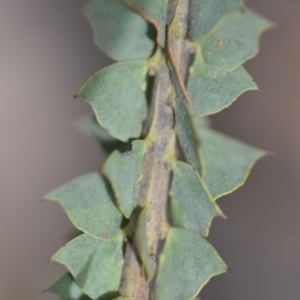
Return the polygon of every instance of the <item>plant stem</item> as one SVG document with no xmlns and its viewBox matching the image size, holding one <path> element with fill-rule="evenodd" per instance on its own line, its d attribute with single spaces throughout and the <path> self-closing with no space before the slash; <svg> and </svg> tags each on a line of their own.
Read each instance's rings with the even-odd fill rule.
<svg viewBox="0 0 300 300">
<path fill-rule="evenodd" d="M 154 112 L 150 129 L 145 141 L 147 145 L 147 150 L 144 160 L 143 174 L 146 174 L 142 181 L 139 198 L 139 206 L 143 208 L 147 213 L 147 219 L 146 232 L 148 244 L 148 252 L 151 259 L 151 266 L 154 275 L 156 271 L 159 245 L 160 240 L 165 238 L 169 227 L 167 220 L 167 210 L 168 194 L 171 177 L 171 167 L 176 155 L 176 137 L 173 130 L 174 122 L 173 111 L 171 105 L 175 97 L 170 76 L 170 72 L 167 66 L 168 57 L 165 56 L 156 75 L 152 97 L 152 103 Z M 122 280 L 119 289 L 119 293 L 127 299 L 134 300 L 146 300 L 151 299 L 150 290 L 150 284 L 146 281 L 141 263 L 133 244 L 128 243 L 125 252 L 125 264 L 123 268 Z M 181 76 L 184 77 L 187 69 L 187 64 L 186 43 L 187 17 L 189 5 L 189 0 L 178 0 L 172 23 L 175 19 L 180 29 L 179 35 L 176 41 L 175 58 L 180 67 Z M 136 225 L 140 210 L 134 213 L 133 217 L 133 226 Z"/>
</svg>

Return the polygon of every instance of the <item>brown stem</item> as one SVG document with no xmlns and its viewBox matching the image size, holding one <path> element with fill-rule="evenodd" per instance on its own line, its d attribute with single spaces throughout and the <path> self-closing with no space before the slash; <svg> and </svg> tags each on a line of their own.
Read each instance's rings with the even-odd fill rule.
<svg viewBox="0 0 300 300">
<path fill-rule="evenodd" d="M 148 244 L 148 252 L 151 259 L 151 265 L 155 275 L 157 265 L 158 251 L 159 241 L 165 238 L 169 227 L 166 215 L 168 197 L 171 175 L 171 166 L 176 154 L 176 138 L 173 129 L 174 124 L 173 111 L 171 106 L 174 94 L 172 92 L 172 85 L 170 77 L 170 72 L 167 66 L 167 57 L 165 57 L 156 75 L 152 98 L 153 110 L 154 110 L 152 122 L 149 132 L 145 140 L 147 147 L 147 151 L 145 155 L 143 171 L 146 175 L 142 181 L 139 197 L 139 206 L 143 208 L 147 213 L 147 219 L 146 232 Z M 141 263 L 133 244 L 128 242 L 125 252 L 125 261 L 119 293 L 127 299 L 134 300 L 146 300 L 151 299 L 149 283 L 146 281 Z M 174 17 L 183 22 L 187 23 L 187 14 L 189 5 L 189 1 L 183 0 L 178 0 L 177 8 Z M 176 55 L 176 60 L 185 72 L 188 62 L 185 58 L 186 43 L 185 36 L 179 38 L 183 48 L 179 55 Z M 139 211 L 136 211 L 133 217 L 133 226 L 137 223 Z M 186 29 L 186 24 L 181 26 Z"/>
</svg>

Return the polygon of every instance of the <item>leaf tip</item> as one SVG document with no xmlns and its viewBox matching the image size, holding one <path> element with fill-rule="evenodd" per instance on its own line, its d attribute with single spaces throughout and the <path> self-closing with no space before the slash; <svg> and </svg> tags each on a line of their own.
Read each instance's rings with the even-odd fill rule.
<svg viewBox="0 0 300 300">
<path fill-rule="evenodd" d="M 272 156 L 272 157 L 276 155 L 277 154 L 273 151 L 265 151 L 265 156 Z"/>
<path fill-rule="evenodd" d="M 224 220 L 228 220 L 228 218 L 221 210 L 220 213 L 220 217 L 224 219 Z"/>
</svg>

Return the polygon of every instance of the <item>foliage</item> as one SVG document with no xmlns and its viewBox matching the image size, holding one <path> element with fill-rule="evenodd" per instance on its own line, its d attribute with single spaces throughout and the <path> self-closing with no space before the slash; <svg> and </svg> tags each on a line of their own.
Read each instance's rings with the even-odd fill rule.
<svg viewBox="0 0 300 300">
<path fill-rule="evenodd" d="M 83 132 L 97 139 L 109 156 L 99 172 L 84 175 L 69 182 L 44 197 L 60 204 L 73 224 L 82 233 L 53 255 L 52 260 L 67 266 L 68 272 L 54 281 L 46 290 L 58 295 L 61 300 L 111 299 L 166 300 L 182 300 L 197 299 L 199 292 L 212 276 L 226 272 L 226 265 L 206 239 L 213 217 L 224 216 L 215 199 L 235 190 L 243 184 L 256 161 L 265 155 L 265 151 L 250 146 L 209 128 L 206 116 L 219 112 L 230 105 L 244 92 L 258 88 L 241 64 L 257 54 L 260 35 L 271 26 L 270 22 L 249 9 L 239 0 L 123 0 L 91 0 L 85 7 L 83 12 L 93 26 L 95 43 L 108 55 L 118 62 L 92 75 L 75 95 L 91 105 L 94 115 L 80 119 L 79 126 Z M 194 61 L 189 66 L 190 55 L 193 51 Z M 159 246 L 163 241 L 162 252 Z"/>
</svg>

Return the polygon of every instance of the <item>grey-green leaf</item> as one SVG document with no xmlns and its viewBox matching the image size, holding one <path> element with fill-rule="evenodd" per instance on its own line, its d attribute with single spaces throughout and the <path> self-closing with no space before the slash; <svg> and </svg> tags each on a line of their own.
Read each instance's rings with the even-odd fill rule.
<svg viewBox="0 0 300 300">
<path fill-rule="evenodd" d="M 167 15 L 168 4 L 168 0 L 150 0 L 152 1 L 146 0 L 124 0 L 127 4 L 138 12 L 143 17 L 148 21 L 154 25 L 157 30 L 157 41 L 160 45 L 160 46 L 164 47 L 165 43 L 165 31 Z"/>
<path fill-rule="evenodd" d="M 146 229 L 147 223 L 147 212 L 146 210 L 142 210 L 139 217 L 134 237 L 134 243 L 139 255 L 142 262 L 143 268 L 145 272 L 145 277 L 148 282 L 152 279 L 153 275 L 150 258 L 151 253 L 149 253 L 148 246 Z"/>
<path fill-rule="evenodd" d="M 177 97 L 182 98 L 186 98 L 184 91 L 180 83 L 180 80 L 177 73 L 176 72 L 174 65 L 172 61 L 169 61 L 168 66 L 170 71 L 170 75 L 172 83 L 173 86 Z"/>
<path fill-rule="evenodd" d="M 122 220 L 122 215 L 114 202 L 113 194 L 107 182 L 99 173 L 95 172 L 81 176 L 65 184 L 46 195 L 45 199 L 56 201 L 63 207 L 69 218 L 76 228 L 93 236 L 103 239 L 108 239 L 113 238 L 119 234 Z"/>
<path fill-rule="evenodd" d="M 202 237 L 185 229 L 173 228 L 170 231 L 162 252 L 160 258 L 154 293 L 154 300 L 164 300 L 168 299 L 177 300 L 187 300 L 192 299 L 196 296 L 211 277 L 222 273 L 226 272 L 226 266 L 212 246 Z"/>
<path fill-rule="evenodd" d="M 128 151 L 131 147 L 130 143 L 126 143 L 119 141 L 111 136 L 109 133 L 100 126 L 95 117 L 95 116 L 86 115 L 84 116 L 83 116 L 78 120 L 77 125 L 80 131 L 84 134 L 91 137 L 95 138 L 101 145 L 104 150 L 108 153 L 110 153 L 115 150 L 119 150 L 123 152 Z"/>
<path fill-rule="evenodd" d="M 84 15 L 89 19 L 94 32 L 94 40 L 97 46 L 107 54 L 116 60 L 147 59 L 151 54 L 154 48 L 155 29 L 137 13 L 133 11 L 124 4 L 122 0 L 96 0 L 88 2 L 83 11 Z"/>
<path fill-rule="evenodd" d="M 113 152 L 110 156 L 106 161 L 102 169 L 103 174 L 107 177 L 112 185 L 116 198 L 117 203 L 119 208 L 122 212 L 126 218 L 130 218 L 131 214 L 138 203 L 138 199 L 142 177 L 143 160 L 146 149 L 145 142 L 140 140 L 132 142 L 132 151 L 123 154 L 117 151 Z"/>
<path fill-rule="evenodd" d="M 147 70 L 145 61 L 136 60 L 117 63 L 110 66 L 100 71 L 91 77 L 82 87 L 77 94 L 78 97 L 89 103 L 92 107 L 96 116 L 97 120 L 101 126 L 110 133 L 110 135 L 121 141 L 125 142 L 130 139 L 139 137 L 142 131 L 143 121 L 145 120 L 147 112 L 147 104 L 145 92 L 146 84 L 146 76 Z"/>
<path fill-rule="evenodd" d="M 199 138 L 195 130 L 191 113 L 190 112 L 185 100 L 181 98 L 176 98 L 173 104 L 173 108 L 175 113 L 175 129 L 178 139 L 183 155 L 185 159 L 193 168 L 197 170 L 200 175 L 202 174 L 202 170 L 199 158 L 198 152 Z"/>
<path fill-rule="evenodd" d="M 205 117 L 200 117 L 194 118 L 194 122 L 196 127 L 198 128 L 199 126 L 210 127 L 211 127 L 211 121 L 209 117 L 207 116 L 203 116 Z"/>
<path fill-rule="evenodd" d="M 231 14 L 222 20 L 218 26 L 209 34 L 203 37 L 200 41 L 204 57 L 207 63 L 222 69 L 233 69 L 242 64 L 257 54 L 259 49 L 259 39 L 261 34 L 273 25 L 266 19 L 260 16 L 254 12 L 248 9 L 244 9 Z"/>
<path fill-rule="evenodd" d="M 59 296 L 60 300 L 88 300 L 92 299 L 83 293 L 83 292 L 75 281 L 70 273 L 65 273 L 54 281 L 50 286 L 46 288 L 46 291 L 56 294 Z"/>
<path fill-rule="evenodd" d="M 205 237 L 208 235 L 209 229 L 212 219 L 216 216 L 221 215 L 221 211 L 214 202 L 206 187 L 195 170 L 190 165 L 179 161 L 173 164 L 173 174 L 170 192 L 171 200 L 171 211 L 173 223 L 176 226 L 184 228 L 200 234 Z"/>
<path fill-rule="evenodd" d="M 239 141 L 208 128 L 203 127 L 199 128 L 201 137 L 201 156 L 203 160 L 204 170 L 203 180 L 208 188 L 214 199 L 221 197 L 221 196 L 232 192 L 239 187 L 243 185 L 250 172 L 251 169 L 259 159 L 266 155 L 265 151 L 248 145 Z"/>
<path fill-rule="evenodd" d="M 118 288 L 121 278 L 123 261 L 122 246 L 123 240 L 121 234 L 117 236 L 114 240 L 104 240 L 96 239 L 86 234 L 83 234 L 69 243 L 58 251 L 52 258 L 52 260 L 65 265 L 76 280 L 81 289 L 92 299 L 96 299 L 105 294 L 111 293 L 113 299 L 117 294 Z"/>
<path fill-rule="evenodd" d="M 196 54 L 195 60 L 193 65 L 190 69 L 190 75 L 188 79 L 187 89 L 191 100 L 192 105 L 191 109 L 193 114 L 198 117 L 212 114 L 220 111 L 227 107 L 243 93 L 249 90 L 256 90 L 257 88 L 251 77 L 243 67 L 241 66 L 231 71 L 229 70 L 223 70 L 207 64 L 203 59 L 201 51 L 199 49 Z"/>
<path fill-rule="evenodd" d="M 223 16 L 235 10 L 236 10 L 242 6 L 241 0 L 191 0 L 190 6 L 189 21 L 189 37 L 191 41 L 195 41 L 199 39 L 203 36 L 210 32 L 214 26 L 218 23 Z"/>
</svg>

